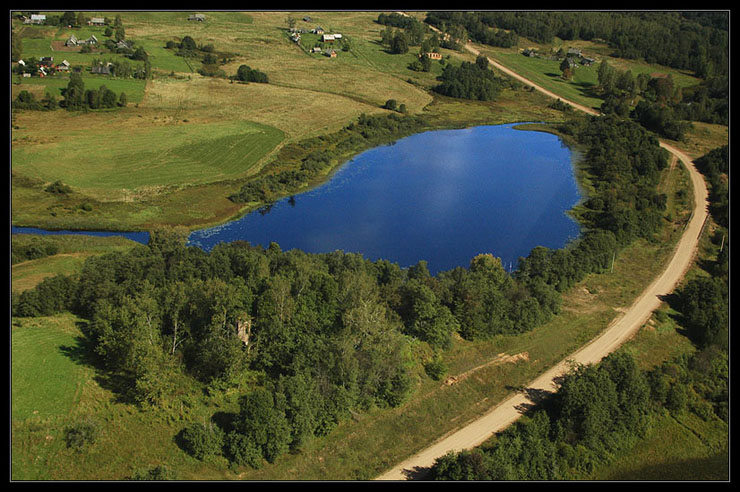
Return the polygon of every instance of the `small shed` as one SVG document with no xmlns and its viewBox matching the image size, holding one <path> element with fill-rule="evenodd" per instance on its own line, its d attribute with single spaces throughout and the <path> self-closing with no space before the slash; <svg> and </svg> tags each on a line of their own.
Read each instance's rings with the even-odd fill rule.
<svg viewBox="0 0 740 492">
<path fill-rule="evenodd" d="M 195 21 L 202 22 L 206 20 L 206 16 L 203 14 L 193 14 L 189 16 L 188 17 L 188 21 Z"/>
<path fill-rule="evenodd" d="M 44 24 L 46 20 L 46 15 L 41 14 L 32 14 L 30 18 L 25 21 L 26 23 L 37 24 Z"/>
</svg>

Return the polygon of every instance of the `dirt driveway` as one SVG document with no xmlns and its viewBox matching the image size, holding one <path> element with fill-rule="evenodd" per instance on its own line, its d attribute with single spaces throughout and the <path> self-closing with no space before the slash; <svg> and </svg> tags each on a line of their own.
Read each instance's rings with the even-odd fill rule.
<svg viewBox="0 0 740 492">
<path fill-rule="evenodd" d="M 701 232 L 708 216 L 707 189 L 701 174 L 696 170 L 689 157 L 672 146 L 661 141 L 660 145 L 678 158 L 688 170 L 694 190 L 695 206 L 691 219 L 676 247 L 673 256 L 666 268 L 633 303 L 629 308 L 618 316 L 601 335 L 531 382 L 524 390 L 515 394 L 495 407 L 481 418 L 454 432 L 379 476 L 376 480 L 402 480 L 422 478 L 437 458 L 451 451 L 459 451 L 476 447 L 517 420 L 525 409 L 536 403 L 530 395 L 542 395 L 542 391 L 551 392 L 556 390 L 555 380 L 569 370 L 571 360 L 581 364 L 596 363 L 630 339 L 650 317 L 652 313 L 661 303 L 660 297 L 671 293 L 693 262 Z M 489 64 L 552 97 L 558 98 L 580 110 L 592 114 L 598 114 L 591 109 L 563 99 L 505 68 L 497 62 L 489 58 Z M 467 50 L 475 54 L 480 53 L 468 44 Z"/>
</svg>

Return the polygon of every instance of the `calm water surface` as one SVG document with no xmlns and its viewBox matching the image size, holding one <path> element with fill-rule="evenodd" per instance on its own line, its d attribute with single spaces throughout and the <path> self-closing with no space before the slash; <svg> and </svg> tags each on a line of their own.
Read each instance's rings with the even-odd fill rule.
<svg viewBox="0 0 740 492">
<path fill-rule="evenodd" d="M 284 250 L 295 248 L 314 253 L 336 251 L 357 252 L 372 260 L 386 259 L 406 267 L 426 259 L 432 273 L 468 265 L 471 258 L 480 253 L 490 253 L 501 258 L 507 268 L 538 245 L 559 249 L 580 233 L 578 224 L 564 213 L 581 199 L 573 171 L 570 150 L 555 136 L 549 133 L 513 130 L 513 124 L 454 130 L 431 131 L 402 139 L 393 144 L 368 150 L 340 168 L 327 183 L 311 191 L 278 201 L 270 207 L 217 227 L 192 232 L 189 243 L 208 250 L 218 243 L 240 239 L 265 246 L 274 241 Z"/>
</svg>

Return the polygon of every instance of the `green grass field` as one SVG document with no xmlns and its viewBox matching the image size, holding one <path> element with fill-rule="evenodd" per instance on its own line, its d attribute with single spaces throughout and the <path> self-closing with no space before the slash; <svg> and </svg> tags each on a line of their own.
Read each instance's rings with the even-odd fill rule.
<svg viewBox="0 0 740 492">
<path fill-rule="evenodd" d="M 108 128 L 101 121 L 102 128 L 90 128 L 88 132 L 74 128 L 58 129 L 55 136 L 59 143 L 45 143 L 45 151 L 56 156 L 53 166 L 39 157 L 37 145 L 16 145 L 12 151 L 13 169 L 19 173 L 51 182 L 60 180 L 79 191 L 97 198 L 120 197 L 121 190 L 172 185 L 178 183 L 202 184 L 237 177 L 244 174 L 283 140 L 283 133 L 274 128 L 245 121 L 229 121 L 224 123 L 192 124 L 188 123 L 153 125 L 128 130 L 124 138 L 112 128 Z"/>
</svg>

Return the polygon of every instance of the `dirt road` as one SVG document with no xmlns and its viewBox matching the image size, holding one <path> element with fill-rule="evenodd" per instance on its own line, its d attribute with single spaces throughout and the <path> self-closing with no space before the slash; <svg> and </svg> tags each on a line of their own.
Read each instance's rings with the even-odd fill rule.
<svg viewBox="0 0 740 492">
<path fill-rule="evenodd" d="M 523 410 L 536 403 L 527 395 L 541 395 L 542 391 L 552 392 L 556 390 L 555 379 L 568 371 L 571 360 L 583 364 L 596 363 L 615 350 L 635 334 L 661 303 L 660 297 L 671 293 L 691 265 L 698 245 L 699 238 L 708 214 L 707 189 L 701 174 L 694 167 L 690 158 L 669 144 L 661 142 L 661 146 L 676 156 L 689 171 L 694 190 L 695 206 L 692 216 L 666 268 L 647 288 L 624 313 L 614 319 L 601 335 L 531 382 L 524 391 L 517 393 L 495 407 L 479 419 L 447 436 L 381 475 L 376 480 L 403 480 L 423 477 L 425 470 L 431 467 L 436 459 L 451 451 L 460 451 L 478 446 L 494 434 L 506 428 L 520 417 Z M 489 63 L 498 69 L 552 97 L 559 97 L 500 65 L 489 57 Z M 594 110 L 560 98 L 564 102 L 590 114 L 598 114 Z M 469 45 L 468 50 L 475 54 L 480 53 Z"/>
</svg>

